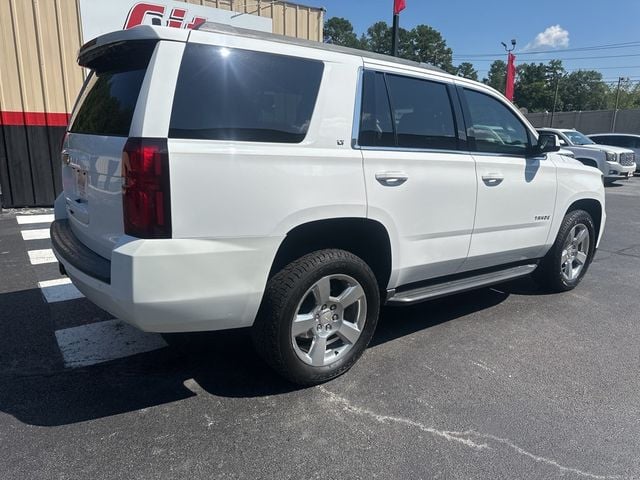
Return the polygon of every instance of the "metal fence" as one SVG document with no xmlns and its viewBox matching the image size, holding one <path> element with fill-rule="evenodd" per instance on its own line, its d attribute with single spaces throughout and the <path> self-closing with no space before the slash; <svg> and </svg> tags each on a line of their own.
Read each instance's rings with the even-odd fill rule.
<svg viewBox="0 0 640 480">
<path fill-rule="evenodd" d="M 529 113 L 525 115 L 536 128 L 548 127 L 561 128 L 574 128 L 579 131 L 586 134 L 614 132 L 640 134 L 640 109 L 634 109 L 632 110 L 611 110 L 587 111 L 557 112 L 553 115 L 547 112 L 539 113 Z"/>
</svg>

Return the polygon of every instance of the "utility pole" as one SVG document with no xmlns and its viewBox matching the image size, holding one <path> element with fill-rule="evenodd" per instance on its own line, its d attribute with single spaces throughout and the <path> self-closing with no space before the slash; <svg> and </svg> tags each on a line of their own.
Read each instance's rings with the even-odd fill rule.
<svg viewBox="0 0 640 480">
<path fill-rule="evenodd" d="M 620 95 L 622 82 L 624 81 L 628 81 L 628 78 L 623 77 L 619 77 L 618 81 L 616 97 L 615 106 L 612 121 L 611 129 L 611 133 L 614 133 L 615 131 L 616 124 L 619 105 Z"/>
<path fill-rule="evenodd" d="M 394 0 L 393 13 L 392 41 L 392 55 L 396 57 L 398 56 L 399 34 L 399 18 L 400 12 L 406 8 L 406 0 Z"/>
<path fill-rule="evenodd" d="M 562 76 L 563 75 L 558 75 L 556 81 L 555 92 L 554 96 L 552 112 L 551 117 L 550 127 L 553 128 L 553 123 L 556 110 L 557 101 L 559 89 L 559 83 Z"/>
<path fill-rule="evenodd" d="M 399 21 L 400 15 L 395 13 L 393 17 L 392 38 L 392 55 L 396 58 L 398 55 L 399 33 Z"/>
</svg>

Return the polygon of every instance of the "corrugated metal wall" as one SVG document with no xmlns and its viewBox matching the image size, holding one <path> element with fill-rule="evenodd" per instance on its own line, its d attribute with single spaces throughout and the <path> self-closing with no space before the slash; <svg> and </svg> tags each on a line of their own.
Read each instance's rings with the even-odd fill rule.
<svg viewBox="0 0 640 480">
<path fill-rule="evenodd" d="M 317 41 L 323 41 L 324 10 L 303 5 L 267 0 L 180 0 L 189 3 L 262 16 L 272 18 L 274 33 Z"/>
<path fill-rule="evenodd" d="M 49 205 L 60 188 L 60 167 L 57 153 L 67 120 L 67 113 L 71 111 L 75 97 L 82 84 L 83 73 L 74 60 L 80 43 L 80 28 L 76 0 L 0 0 L 0 128 L 0 178 L 3 196 L 3 205 L 22 206 L 34 206 Z"/>
<path fill-rule="evenodd" d="M 81 43 L 81 24 L 78 0 L 0 0 L 0 186 L 2 194 L 2 207 L 50 206 L 61 189 L 59 153 L 60 142 L 76 97 L 83 83 L 83 70 L 77 66 L 76 56 Z M 321 9 L 288 3 L 263 0 L 181 0 L 190 3 L 273 18 L 274 33 L 321 41 L 323 34 L 324 13 Z"/>
</svg>

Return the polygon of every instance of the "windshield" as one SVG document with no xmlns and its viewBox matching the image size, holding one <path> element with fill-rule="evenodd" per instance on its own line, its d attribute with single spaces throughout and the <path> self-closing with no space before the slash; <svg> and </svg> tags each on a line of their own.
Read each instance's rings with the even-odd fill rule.
<svg viewBox="0 0 640 480">
<path fill-rule="evenodd" d="M 583 134 L 579 132 L 575 131 L 566 131 L 562 133 L 564 133 L 574 145 L 589 145 L 596 143 L 590 139 Z"/>
</svg>

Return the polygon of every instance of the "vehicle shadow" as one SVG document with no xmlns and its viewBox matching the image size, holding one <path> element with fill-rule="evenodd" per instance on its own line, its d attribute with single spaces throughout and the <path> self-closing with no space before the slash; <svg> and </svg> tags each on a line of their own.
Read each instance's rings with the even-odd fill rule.
<svg viewBox="0 0 640 480">
<path fill-rule="evenodd" d="M 286 394 L 300 388 L 285 381 L 271 371 L 257 355 L 251 345 L 247 330 L 186 335 L 170 338 L 170 347 L 90 367 L 70 369 L 53 369 L 49 372 L 23 372 L 3 374 L 0 370 L 0 411 L 13 416 L 23 423 L 40 426 L 61 426 L 131 412 L 187 399 L 201 394 L 232 398 L 246 398 Z M 405 308 L 383 308 L 377 331 L 370 346 L 379 345 L 494 306 L 506 300 L 510 294 L 504 286 L 500 289 L 484 289 Z"/>
</svg>

